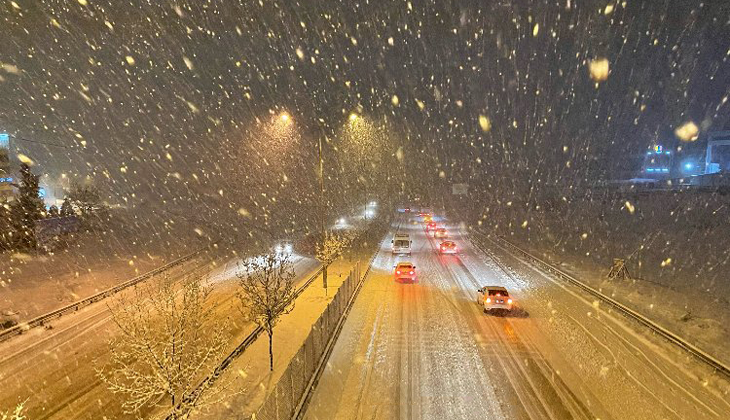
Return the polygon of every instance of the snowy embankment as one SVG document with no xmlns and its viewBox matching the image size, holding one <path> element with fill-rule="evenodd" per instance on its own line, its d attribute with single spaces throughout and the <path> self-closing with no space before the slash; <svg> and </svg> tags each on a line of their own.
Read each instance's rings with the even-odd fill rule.
<svg viewBox="0 0 730 420">
<path fill-rule="evenodd" d="M 730 341 L 730 228 L 730 197 L 706 193 L 679 193 L 657 192 L 646 194 L 623 194 L 602 191 L 589 198 L 562 197 L 537 203 L 527 208 L 512 203 L 488 210 L 484 208 L 464 209 L 463 213 L 475 227 L 480 223 L 483 231 L 504 236 L 630 307 L 651 318 L 698 346 L 717 356 L 724 356 Z M 608 280 L 606 276 L 614 258 L 624 258 L 632 278 L 628 280 Z"/>
<path fill-rule="evenodd" d="M 51 311 L 114 286 L 209 244 L 209 241 L 192 232 L 186 237 L 185 233 L 175 232 L 162 224 L 154 226 L 122 211 L 114 211 L 105 225 L 93 231 L 76 233 L 67 248 L 49 254 L 41 253 L 0 253 L 0 313 L 6 318 L 21 322 Z"/>
</svg>

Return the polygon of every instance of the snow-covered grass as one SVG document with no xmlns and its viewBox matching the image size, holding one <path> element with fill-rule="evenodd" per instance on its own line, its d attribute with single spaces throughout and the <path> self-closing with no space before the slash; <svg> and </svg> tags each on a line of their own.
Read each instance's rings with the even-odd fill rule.
<svg viewBox="0 0 730 420">
<path fill-rule="evenodd" d="M 187 235 L 167 229 L 163 226 L 152 226 L 135 218 L 133 214 L 121 210 L 113 212 L 106 225 L 99 230 L 78 232 L 71 241 L 69 247 L 51 254 L 29 253 L 0 253 L 0 312 L 13 314 L 21 322 L 104 290 L 204 246 L 210 243 L 193 232 Z"/>
</svg>

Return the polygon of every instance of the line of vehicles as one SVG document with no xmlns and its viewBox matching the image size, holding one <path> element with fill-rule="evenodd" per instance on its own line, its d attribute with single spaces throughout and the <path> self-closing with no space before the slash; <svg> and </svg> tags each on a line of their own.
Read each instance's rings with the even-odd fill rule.
<svg viewBox="0 0 730 420">
<path fill-rule="evenodd" d="M 454 255 L 458 258 L 458 248 L 455 242 L 449 238 L 449 233 L 445 226 L 440 225 L 436 220 L 444 220 L 434 217 L 432 210 L 425 208 L 416 213 L 410 206 L 405 206 L 402 211 L 407 214 L 415 214 L 422 224 L 427 237 L 431 237 L 442 240 L 438 245 L 437 252 L 442 255 Z M 515 307 L 515 302 L 507 289 L 501 286 L 486 285 L 476 290 L 476 303 L 483 307 L 484 313 L 511 312 Z M 413 241 L 409 233 L 401 232 L 396 232 L 391 242 L 391 251 L 393 255 L 413 255 Z M 416 265 L 409 261 L 400 261 L 394 267 L 394 280 L 398 282 L 405 282 L 412 283 L 417 282 Z"/>
</svg>

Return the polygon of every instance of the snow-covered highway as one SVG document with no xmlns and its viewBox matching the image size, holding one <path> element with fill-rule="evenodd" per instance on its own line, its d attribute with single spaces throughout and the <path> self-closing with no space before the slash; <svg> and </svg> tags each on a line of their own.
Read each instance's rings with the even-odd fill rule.
<svg viewBox="0 0 730 420">
<path fill-rule="evenodd" d="M 391 256 L 389 248 L 382 248 L 346 322 L 308 407 L 306 418 L 311 419 L 721 419 L 730 418 L 730 403 L 728 383 L 679 349 L 651 335 L 646 329 L 604 309 L 597 301 L 532 269 L 499 248 L 489 248 L 490 256 L 473 247 L 457 226 L 448 226 L 461 251 L 457 256 L 440 256 L 437 252 L 438 241 L 428 237 L 416 219 L 401 216 L 400 230 L 409 232 L 413 240 L 413 256 Z M 477 288 L 486 285 L 502 285 L 512 292 L 520 309 L 508 317 L 485 315 L 475 301 Z M 403 259 L 416 264 L 419 282 L 409 284 L 393 281 L 392 267 Z"/>
</svg>

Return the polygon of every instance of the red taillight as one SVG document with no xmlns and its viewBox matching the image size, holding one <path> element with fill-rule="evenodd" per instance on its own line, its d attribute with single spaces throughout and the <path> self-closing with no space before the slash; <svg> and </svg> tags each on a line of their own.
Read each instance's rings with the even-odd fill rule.
<svg viewBox="0 0 730 420">
<path fill-rule="evenodd" d="M 414 273 L 414 271 L 410 271 L 410 274 L 413 275 Z"/>
<path fill-rule="evenodd" d="M 490 303 L 491 302 L 491 298 L 486 298 L 486 303 Z"/>
<path fill-rule="evenodd" d="M 397 272 L 396 270 L 396 274 L 400 274 L 402 273 L 398 270 Z"/>
<path fill-rule="evenodd" d="M 508 299 L 507 303 L 510 304 L 514 303 L 513 302 L 511 298 L 509 299 Z"/>
</svg>

